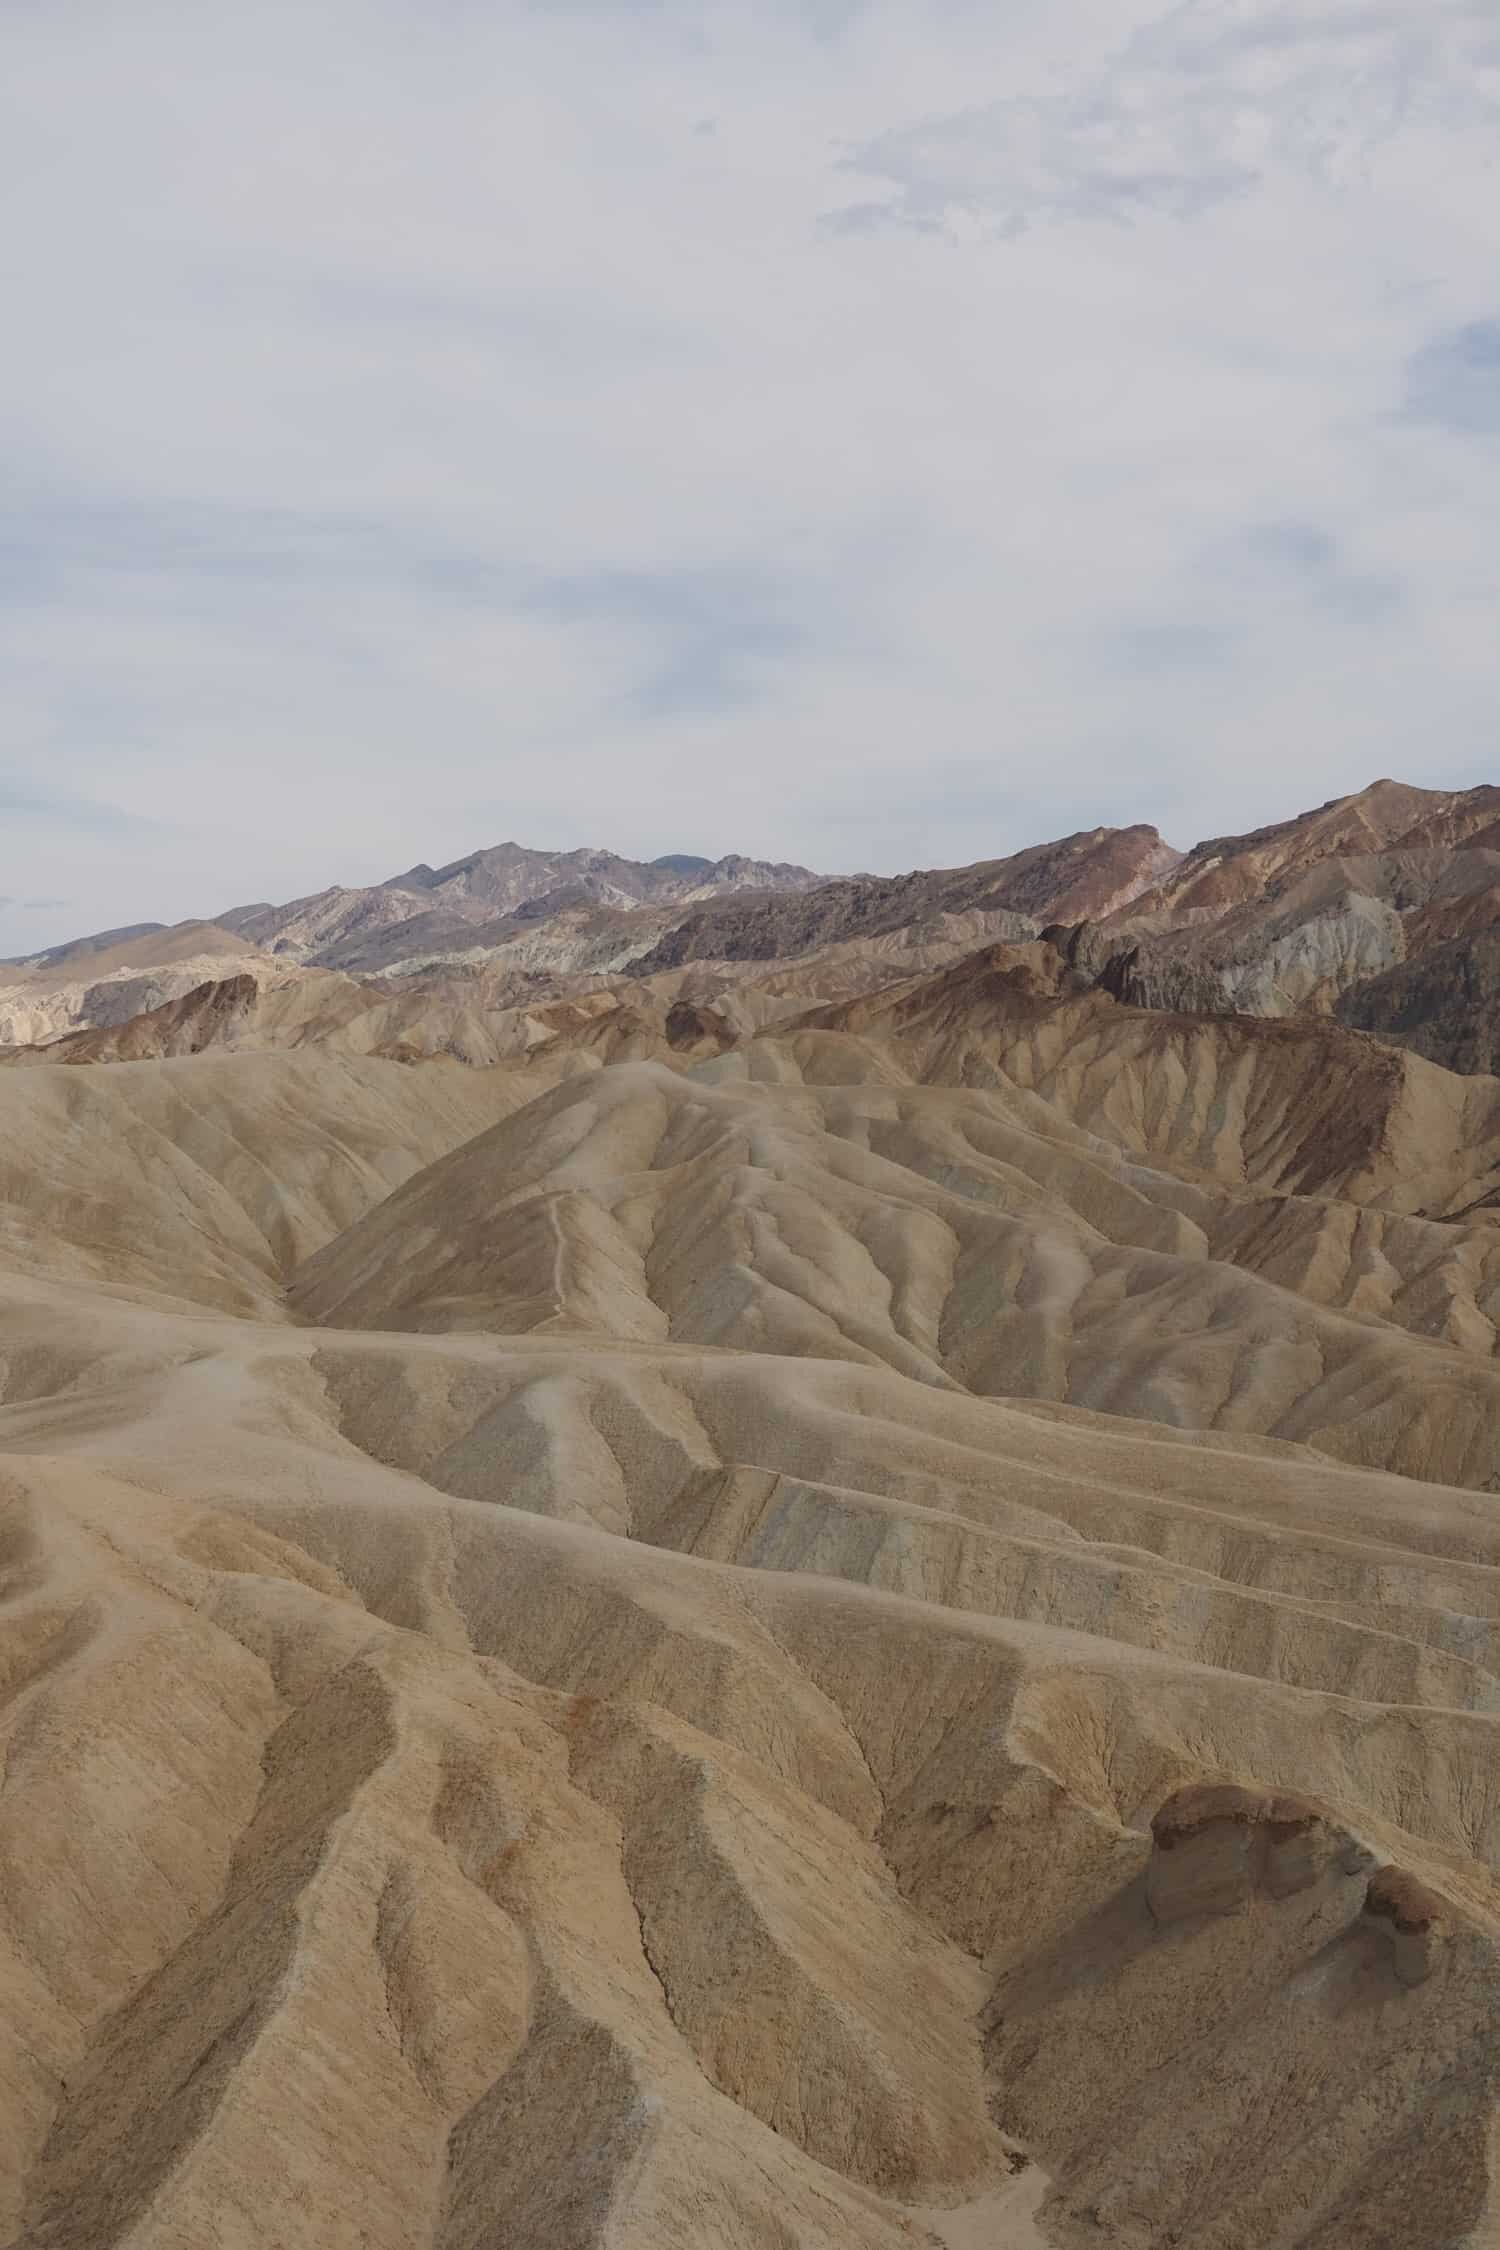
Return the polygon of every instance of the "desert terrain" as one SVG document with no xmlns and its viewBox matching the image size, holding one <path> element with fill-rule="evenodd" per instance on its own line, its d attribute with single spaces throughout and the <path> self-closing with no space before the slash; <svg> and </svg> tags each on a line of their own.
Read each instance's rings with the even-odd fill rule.
<svg viewBox="0 0 1500 2250">
<path fill-rule="evenodd" d="M 0 2244 L 40 2250 L 1455 2250 L 1499 2243 L 1500 1882 L 1500 1106 L 1483 971 L 1500 907 L 1500 791 L 1427 792 L 1387 782 L 1270 829 L 1177 851 L 1148 827 L 1093 831 L 965 869 L 824 880 L 794 865 L 493 849 L 452 865 L 166 928 L 140 923 L 0 967 Z"/>
</svg>

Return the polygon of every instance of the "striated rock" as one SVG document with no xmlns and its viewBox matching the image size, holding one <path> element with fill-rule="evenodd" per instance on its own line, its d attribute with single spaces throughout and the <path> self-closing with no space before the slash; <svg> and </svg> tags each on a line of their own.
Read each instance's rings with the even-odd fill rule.
<svg viewBox="0 0 1500 2250">
<path fill-rule="evenodd" d="M 1318 901 L 1277 913 L 1244 911 L 1208 927 L 1141 937 L 1125 947 L 1110 946 L 1108 929 L 1092 932 L 1076 946 L 1078 963 L 1094 962 L 1101 987 L 1131 1005 L 1184 1012 L 1272 1017 L 1328 1010 L 1344 992 L 1406 958 L 1403 919 L 1386 902 L 1351 891 L 1334 903 Z"/>
<path fill-rule="evenodd" d="M 1425 955 L 1360 984 L 1342 997 L 1336 1009 L 1340 1022 L 1400 1044 L 1457 1073 L 1494 1073 L 1500 1066 L 1500 928 L 1488 928 L 1475 935 L 1457 938 Z"/>
<path fill-rule="evenodd" d="M 1216 838 L 1195 847 L 1175 869 L 1078 941 L 1076 960 L 1117 997 L 1134 1005 L 1169 1010 L 1268 1016 L 1333 1011 L 1352 1026 L 1400 1039 L 1447 1066 L 1469 1071 L 1492 1069 L 1497 1056 L 1483 948 L 1500 912 L 1500 827 L 1495 816 L 1500 791 L 1425 792 L 1385 781 L 1307 814 L 1240 837 Z"/>
</svg>

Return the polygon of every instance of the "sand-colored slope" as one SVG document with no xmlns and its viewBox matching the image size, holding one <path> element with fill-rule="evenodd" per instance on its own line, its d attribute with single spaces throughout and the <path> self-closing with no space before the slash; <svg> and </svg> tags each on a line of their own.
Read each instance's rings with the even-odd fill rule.
<svg viewBox="0 0 1500 2250">
<path fill-rule="evenodd" d="M 11 1069 L 166 1059 L 210 1051 L 241 1053 L 312 1051 L 407 1062 L 447 1058 L 481 1070 L 501 1061 L 535 1060 L 541 1050 L 556 1050 L 564 1061 L 583 1044 L 569 1035 L 573 1021 L 590 1010 L 589 994 L 568 1001 L 556 1026 L 509 983 L 489 985 L 466 979 L 415 980 L 397 987 L 314 968 L 297 969 L 258 979 L 247 976 L 210 980 L 125 1022 L 78 1030 L 42 1045 L 0 1051 L 0 1063 Z M 668 1049 L 659 1024 L 652 1024 L 656 1048 Z"/>
<path fill-rule="evenodd" d="M 1354 1206 L 1268 1205 L 1128 1162 L 1024 1090 L 767 1083 L 633 1062 L 566 1082 L 422 1174 L 305 1265 L 290 1298 L 301 1318 L 375 1328 L 568 1332 L 881 1364 L 942 1387 L 1061 1400 L 1185 1426 L 1257 1431 L 1410 1474 L 1488 1485 L 1500 1446 L 1500 1381 L 1489 1318 L 1500 1276 L 1489 1242 L 1462 1233 L 1448 1265 L 1417 1222 L 1387 1223 L 1375 1250 L 1378 1284 L 1360 1293 L 1357 1268 L 1373 1251 L 1350 1230 L 1341 1248 L 1329 1216 Z M 1436 1312 L 1474 1347 L 1466 1352 L 1410 1332 Z M 1301 1296 L 1253 1267 L 1315 1284 Z"/>
<path fill-rule="evenodd" d="M 395 1063 L 323 1056 L 242 1057 L 225 1055 L 97 1070 L 39 1067 L 0 1078 L 0 1261 L 6 1269 L 61 1276 L 280 1318 L 282 1282 L 293 1266 L 436 1156 L 471 1136 L 535 1090 L 524 1075 L 466 1070 L 453 1063 L 414 1074 Z"/>
<path fill-rule="evenodd" d="M 885 1372 L 615 1347 L 320 1335 L 111 1307 L 94 1312 L 96 1381 L 147 1346 L 155 1369 L 113 1425 L 80 1426 L 62 1397 L 5 1413 L 7 1566 L 5 2153 L 10 2239 L 29 2244 L 700 2244 L 936 2244 L 1002 2197 L 1020 2139 L 1044 2173 L 1044 2239 L 1230 2245 L 1485 2240 L 1499 1808 L 1489 1711 L 1445 1676 L 1373 1668 L 1360 1630 L 1315 1682 L 1247 1667 L 1207 1619 L 1255 1554 L 1294 1571 L 1301 1537 L 1325 1602 L 1275 1601 L 1284 1649 L 1403 1572 L 1413 1655 L 1500 1609 L 1500 1537 L 1480 1503 L 1304 1461 L 950 1398 Z M 912 1531 L 941 1514 L 1031 1556 L 1028 1614 L 890 1580 L 867 1525 L 896 1509 Z M 1244 1862 L 1232 1824 L 1181 1828 L 1170 1860 L 1149 1825 L 1191 1785 L 1225 1776 L 1320 1809 L 1308 1849 Z M 473 1439 L 494 1399 L 534 1379 L 553 1385 L 525 1492 L 509 1487 L 510 1448 Z M 463 1441 L 494 1479 L 492 1498 L 453 1498 L 373 1454 Z M 1194 1653 L 1120 1638 L 1132 1568 L 1203 1625 Z M 1061 1622 L 1039 1564 L 1100 1562 L 1118 1589 L 1083 1625 Z M 47 1347 L 78 1315 L 70 1290 L 12 1285 L 10 1316 Z M 1170 1549 L 1197 1519 L 1229 1577 L 1118 1542 L 1125 1518 Z M 816 1551 L 786 1512 L 794 1462 L 836 1500 Z M 628 1519 L 601 1530 L 581 1471 L 593 1448 L 611 1463 Z M 1370 1888 L 1385 1864 L 1402 1870 L 1409 1937 Z"/>
<path fill-rule="evenodd" d="M 1324 1032 L 1168 1020 L 1069 992 L 1063 959 L 1039 944 L 863 993 L 789 1023 L 811 991 L 689 971 L 547 1005 L 529 1068 L 248 1050 L 0 1073 L 0 2243 L 16 2250 L 356 2250 L 1072 2250 L 1477 2250 L 1500 2233 L 1493 2155 L 1500 1922 L 1500 1381 L 1493 1363 L 1500 1284 L 1488 1223 L 1497 1090 Z"/>
<path fill-rule="evenodd" d="M 1462 1078 L 1409 1054 L 1330 1024 L 1179 1015 L 1121 1006 L 1103 992 L 1070 993 L 1066 959 L 1048 945 L 977 952 L 931 978 L 917 978 L 803 1017 L 807 1029 L 852 1034 L 907 1076 L 926 1084 L 1020 1087 L 1038 1093 L 1070 1122 L 1127 1150 L 1226 1184 L 1344 1197 L 1365 1205 L 1435 1217 L 1460 1216 L 1487 1198 L 1500 1177 L 1500 1080 Z M 841 1074 L 836 1048 L 818 1075 Z"/>
<path fill-rule="evenodd" d="M 553 1059 L 560 1068 L 578 1054 L 670 1056 L 716 1052 L 766 1026 L 803 1013 L 813 1003 L 841 1001 L 962 959 L 981 946 L 1028 931 L 1020 916 L 978 911 L 944 915 L 857 943 L 837 944 L 776 963 L 697 963 L 640 980 L 602 974 L 613 962 L 608 944 L 591 964 L 587 938 L 570 951 L 565 912 L 464 964 L 438 958 L 428 972 L 385 977 L 345 975 L 326 968 L 256 964 L 256 972 L 216 977 L 122 1019 L 117 1015 L 30 1046 L 0 1047 L 0 1066 L 17 1067 L 156 1059 L 214 1050 L 253 1052 L 307 1048 L 409 1061 L 445 1056 L 482 1068 L 498 1061 Z"/>
</svg>

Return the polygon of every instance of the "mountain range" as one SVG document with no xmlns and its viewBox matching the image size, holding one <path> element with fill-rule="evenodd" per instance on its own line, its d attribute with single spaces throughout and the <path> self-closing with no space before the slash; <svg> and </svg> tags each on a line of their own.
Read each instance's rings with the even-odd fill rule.
<svg viewBox="0 0 1500 2250">
<path fill-rule="evenodd" d="M 619 977 L 641 980 L 713 963 L 734 976 L 757 964 L 805 962 L 841 946 L 963 947 L 984 937 L 1022 940 L 1063 929 L 1071 976 L 1138 1006 L 1208 1014 L 1320 1015 L 1396 1041 L 1458 1071 L 1488 1070 L 1500 1049 L 1500 788 L 1434 791 L 1384 781 L 1273 827 L 1175 850 L 1149 825 L 1094 829 L 965 868 L 825 879 L 798 865 L 675 854 L 644 864 L 599 849 L 548 853 L 506 843 L 433 869 L 421 864 L 372 887 L 332 887 L 282 905 L 241 905 L 206 921 L 111 930 L 0 965 L 0 1037 L 13 1048 L 46 1045 L 68 1032 L 115 1026 L 212 981 L 247 975 L 260 989 L 279 987 L 294 968 L 332 970 L 366 985 L 385 1013 L 435 978 L 462 979 L 465 1012 L 491 1017 L 523 1000 L 583 993 Z"/>
<path fill-rule="evenodd" d="M 1500 904 L 1500 792 L 1379 784 L 1291 821 L 1176 851 L 1150 825 L 1095 829 L 961 869 L 823 879 L 797 867 L 497 849 L 371 887 L 99 934 L 7 966 L 0 1079 L 0 2240 L 23 2250 L 324 2250 L 1378 2250 L 1482 2250 L 1500 2219 L 1500 1078 L 1488 1074 Z"/>
</svg>

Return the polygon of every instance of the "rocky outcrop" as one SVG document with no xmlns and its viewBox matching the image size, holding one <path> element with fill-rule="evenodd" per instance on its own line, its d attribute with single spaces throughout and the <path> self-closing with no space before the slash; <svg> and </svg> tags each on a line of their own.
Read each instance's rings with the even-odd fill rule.
<svg viewBox="0 0 1500 2250">
<path fill-rule="evenodd" d="M 1407 1047 L 1450 1070 L 1470 1075 L 1500 1072 L 1500 927 L 1449 943 L 1419 960 L 1409 961 L 1355 987 L 1341 998 L 1336 1010 L 1340 1022 Z"/>
<path fill-rule="evenodd" d="M 1310 881 L 1275 909 L 1242 907 L 1220 920 L 1173 929 L 1124 930 L 1112 923 L 1091 923 L 1066 934 L 1067 951 L 1077 973 L 1132 1006 L 1197 1014 L 1242 1014 L 1263 1017 L 1328 1012 L 1350 988 L 1406 959 L 1406 934 L 1401 915 L 1383 899 L 1346 884 L 1331 885 L 1326 877 Z"/>
<path fill-rule="evenodd" d="M 1392 1864 L 1379 1865 L 1376 1850 L 1321 1808 L 1304 1798 L 1233 1784 L 1201 1784 L 1179 1791 L 1160 1808 L 1152 1822 L 1152 1851 L 1146 1874 L 1146 1900 L 1155 1923 L 1162 1928 L 1198 1917 L 1232 1915 L 1259 1896 L 1278 1902 L 1326 1885 L 1353 1884 L 1368 1876 L 1358 1907 L 1359 1925 L 1389 1938 L 1391 1970 L 1402 1985 L 1414 1989 L 1433 1974 L 1452 1915 L 1446 1901 L 1414 1875 Z"/>
<path fill-rule="evenodd" d="M 1401 1983 L 1410 1988 L 1425 1982 L 1436 1966 L 1449 1917 L 1444 1900 L 1416 1878 L 1394 1866 L 1384 1867 L 1372 1878 L 1366 1894 L 1365 1913 L 1369 1922 L 1390 1933 L 1394 1972 Z"/>
<path fill-rule="evenodd" d="M 1375 1854 L 1308 1800 L 1230 1784 L 1193 1786 L 1177 1793 L 1159 1810 L 1152 1822 L 1153 1849 L 1146 1880 L 1147 1903 L 1156 1921 L 1162 1926 L 1191 1916 L 1233 1913 L 1259 1892 L 1280 1900 L 1310 1888 L 1325 1876 L 1348 1879 L 1375 1865 Z"/>
<path fill-rule="evenodd" d="M 1500 912 L 1499 791 L 1430 792 L 1382 782 L 1287 822 L 1198 844 L 1167 876 L 1072 940 L 1074 963 L 1116 997 L 1138 1007 L 1192 1013 L 1274 1016 L 1334 1012 L 1350 1026 L 1399 1040 L 1446 1066 L 1470 1073 L 1493 1070 L 1500 1057 L 1500 952 L 1492 935 Z"/>
</svg>

